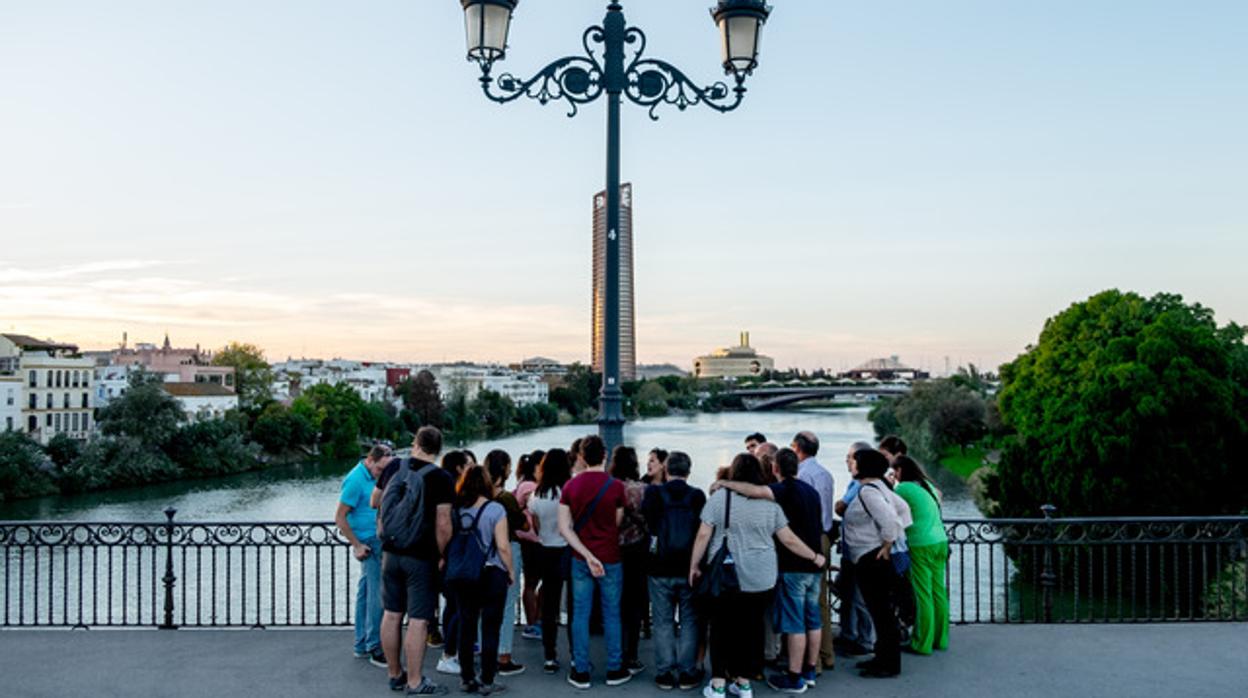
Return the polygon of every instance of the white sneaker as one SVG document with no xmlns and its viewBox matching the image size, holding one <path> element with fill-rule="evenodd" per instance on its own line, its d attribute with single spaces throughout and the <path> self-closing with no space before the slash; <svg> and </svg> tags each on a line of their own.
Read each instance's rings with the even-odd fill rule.
<svg viewBox="0 0 1248 698">
<path fill-rule="evenodd" d="M 728 684 L 728 692 L 737 697 L 738 698 L 753 698 L 752 684 L 747 684 L 743 686 L 734 681 Z"/>
<path fill-rule="evenodd" d="M 435 670 L 439 673 L 458 676 L 462 670 L 456 657 L 450 657 L 444 656 L 439 659 Z"/>
<path fill-rule="evenodd" d="M 725 691 L 722 689 L 717 690 L 708 682 L 704 688 L 702 694 L 704 698 L 725 698 Z"/>
</svg>

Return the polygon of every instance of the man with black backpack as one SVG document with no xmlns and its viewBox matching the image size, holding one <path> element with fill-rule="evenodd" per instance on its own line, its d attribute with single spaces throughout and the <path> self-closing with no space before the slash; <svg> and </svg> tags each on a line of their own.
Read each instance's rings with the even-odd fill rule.
<svg viewBox="0 0 1248 698">
<path fill-rule="evenodd" d="M 643 500 L 642 512 L 651 533 L 649 589 L 657 676 L 654 682 L 659 689 L 668 690 L 678 686 L 682 690 L 690 690 L 699 686 L 702 678 L 696 666 L 698 627 L 694 605 L 693 592 L 688 583 L 688 573 L 693 546 L 700 523 L 700 514 L 706 502 L 704 492 L 688 485 L 687 480 L 691 471 L 691 460 L 685 452 L 672 451 L 666 462 L 668 480 L 665 484 L 648 486 Z M 678 638 L 676 631 L 677 611 L 681 628 Z"/>
<path fill-rule="evenodd" d="M 454 488 L 449 476 L 435 464 L 442 445 L 442 434 L 437 428 L 427 426 L 418 429 L 410 458 L 395 461 L 383 471 L 377 482 L 377 489 L 382 491 L 379 510 L 379 531 L 383 552 L 382 575 L 383 598 L 382 645 L 386 656 L 391 690 L 406 690 L 407 695 L 442 695 L 447 689 L 423 677 L 422 670 L 429 624 L 436 617 L 438 601 L 438 566 L 452 533 L 451 516 Z M 403 671 L 400 655 L 400 634 L 404 613 L 408 618 L 408 628 L 404 641 L 409 674 Z"/>
</svg>

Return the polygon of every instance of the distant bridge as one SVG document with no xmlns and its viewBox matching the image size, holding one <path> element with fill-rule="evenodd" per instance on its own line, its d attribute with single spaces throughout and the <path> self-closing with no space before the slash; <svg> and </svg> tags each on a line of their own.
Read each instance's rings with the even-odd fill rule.
<svg viewBox="0 0 1248 698">
<path fill-rule="evenodd" d="M 872 385 L 791 386 L 748 388 L 729 391 L 722 394 L 741 398 L 747 410 L 770 410 L 802 402 L 840 397 L 894 397 L 906 394 L 911 390 L 910 385 L 886 384 Z"/>
</svg>

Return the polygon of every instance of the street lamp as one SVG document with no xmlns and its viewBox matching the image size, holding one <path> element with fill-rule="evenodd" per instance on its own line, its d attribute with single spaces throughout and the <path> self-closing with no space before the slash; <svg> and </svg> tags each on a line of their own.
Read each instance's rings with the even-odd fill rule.
<svg viewBox="0 0 1248 698">
<path fill-rule="evenodd" d="M 607 96 L 606 216 L 607 220 L 603 377 L 598 424 L 609 453 L 623 441 L 624 420 L 619 372 L 620 250 L 619 246 L 620 178 L 620 106 L 623 98 L 648 110 L 651 120 L 658 120 L 657 110 L 666 103 L 681 111 L 699 104 L 720 112 L 732 111 L 742 103 L 746 91 L 744 81 L 758 65 L 759 36 L 771 10 L 764 0 L 722 0 L 710 11 L 721 35 L 722 65 L 735 84 L 731 88 L 722 81 L 700 86 L 667 61 L 645 57 L 646 37 L 640 28 L 627 26 L 620 2 L 609 2 L 603 24 L 587 28 L 582 35 L 583 54 L 556 59 L 530 78 L 520 79 L 508 72 L 492 78 L 494 63 L 505 58 L 512 14 L 519 0 L 461 0 L 465 15 L 468 58 L 477 62 L 481 70 L 480 84 L 486 97 L 502 105 L 526 96 L 543 104 L 562 100 L 569 105 L 568 117 L 576 116 L 580 106 Z"/>
</svg>

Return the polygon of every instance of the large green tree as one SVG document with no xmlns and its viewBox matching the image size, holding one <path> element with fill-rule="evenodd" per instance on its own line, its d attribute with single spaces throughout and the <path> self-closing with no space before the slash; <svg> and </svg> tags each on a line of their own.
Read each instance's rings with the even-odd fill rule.
<svg viewBox="0 0 1248 698">
<path fill-rule="evenodd" d="M 157 448 L 166 444 L 186 417 L 178 401 L 163 389 L 160 376 L 140 371 L 130 374 L 128 388 L 123 395 L 113 400 L 98 413 L 98 425 L 100 432 L 107 436 L 125 436 L 134 438 L 142 445 Z"/>
<path fill-rule="evenodd" d="M 273 374 L 262 349 L 255 345 L 247 343 L 232 342 L 215 354 L 212 360 L 213 365 L 233 367 L 235 371 L 235 387 L 241 407 L 258 407 L 271 399 L 271 385 L 273 381 Z"/>
<path fill-rule="evenodd" d="M 1066 515 L 1164 515 L 1238 513 L 1248 506 L 1248 364 L 1244 330 L 1237 325 L 1217 326 L 1212 309 L 1184 303 L 1180 296 L 1161 293 L 1150 298 L 1112 290 L 1076 304 L 1047 321 L 1037 344 L 1002 369 L 1001 418 L 1017 434 L 1008 441 L 997 474 L 987 483 L 1001 515 L 1035 515 L 1040 504 L 1053 503 Z"/>
<path fill-rule="evenodd" d="M 396 388 L 396 395 L 403 400 L 404 408 L 414 414 L 419 420 L 419 425 L 443 426 L 445 409 L 440 394 L 436 378 L 429 370 L 421 370 L 416 375 L 401 382 Z"/>
</svg>

